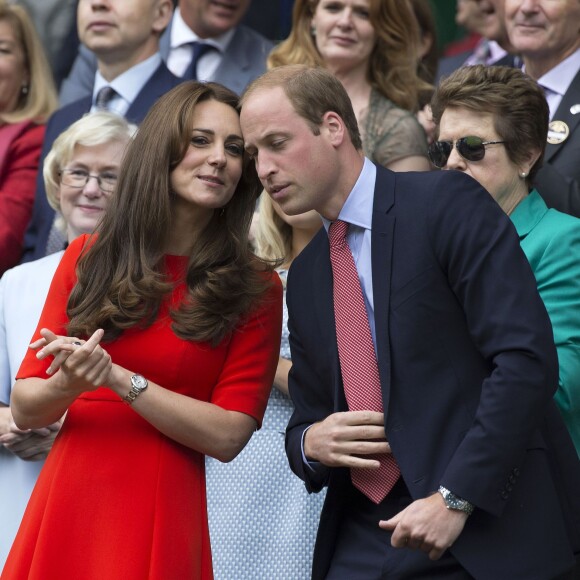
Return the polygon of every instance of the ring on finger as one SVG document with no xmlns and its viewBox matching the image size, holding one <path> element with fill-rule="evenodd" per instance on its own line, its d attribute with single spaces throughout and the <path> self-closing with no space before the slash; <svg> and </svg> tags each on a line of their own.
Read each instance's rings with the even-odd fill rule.
<svg viewBox="0 0 580 580">
<path fill-rule="evenodd" d="M 79 341 L 73 341 L 72 344 L 76 346 L 82 346 L 82 343 Z"/>
</svg>

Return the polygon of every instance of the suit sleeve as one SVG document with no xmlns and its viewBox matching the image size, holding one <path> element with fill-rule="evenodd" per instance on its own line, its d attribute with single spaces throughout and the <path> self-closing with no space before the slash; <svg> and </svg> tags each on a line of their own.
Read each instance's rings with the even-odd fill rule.
<svg viewBox="0 0 580 580">
<path fill-rule="evenodd" d="M 558 365 L 550 321 L 537 289 L 535 280 L 512 223 L 487 192 L 468 176 L 449 170 L 441 179 L 429 210 L 428 227 L 433 249 L 455 295 L 462 306 L 471 339 L 488 364 L 492 372 L 483 381 L 479 401 L 473 421 L 448 463 L 440 483 L 479 507 L 499 517 L 506 505 L 507 495 L 500 492 L 511 474 L 517 474 L 523 463 L 526 450 L 556 390 Z"/>
<path fill-rule="evenodd" d="M 91 95 L 93 88 L 95 75 L 97 68 L 97 61 L 95 55 L 87 48 L 81 45 L 69 75 L 62 83 L 59 95 L 60 105 L 62 107 L 86 96 Z"/>
<path fill-rule="evenodd" d="M 308 339 L 320 335 L 308 326 L 318 318 L 310 315 L 303 309 L 313 301 L 305 297 L 310 293 L 306 285 L 311 277 L 300 272 L 302 259 L 298 258 L 294 261 L 289 274 L 287 292 L 289 338 L 292 356 L 292 367 L 289 374 L 289 392 L 295 408 L 287 428 L 286 437 L 286 451 L 292 471 L 305 482 L 306 488 L 309 493 L 320 491 L 327 483 L 331 470 L 319 462 L 306 464 L 303 459 L 302 444 L 305 431 L 314 423 L 322 420 L 335 411 L 331 389 L 332 378 L 325 375 L 317 364 L 323 357 L 317 357 L 318 350 L 307 344 Z"/>
<path fill-rule="evenodd" d="M 22 263 L 39 259 L 45 256 L 47 243 L 55 212 L 48 202 L 43 176 L 42 168 L 38 173 L 36 180 L 36 187 L 33 200 L 33 205 L 30 220 L 24 236 L 23 245 Z M 50 118 L 46 126 L 40 158 L 39 167 L 43 168 L 45 160 L 55 140 L 64 129 L 61 125 L 59 112 L 57 111 Z"/>
</svg>

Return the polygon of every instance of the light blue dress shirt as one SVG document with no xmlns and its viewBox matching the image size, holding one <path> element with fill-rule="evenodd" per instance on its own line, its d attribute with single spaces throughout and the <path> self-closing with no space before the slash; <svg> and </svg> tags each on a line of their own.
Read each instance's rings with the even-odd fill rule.
<svg viewBox="0 0 580 580">
<path fill-rule="evenodd" d="M 350 225 L 347 235 L 347 241 L 351 251 L 360 281 L 376 353 L 376 339 L 372 277 L 371 246 L 371 231 L 374 195 L 376 179 L 376 166 L 366 157 L 362 170 L 352 190 L 339 213 L 338 219 L 349 223 Z M 322 218 L 327 233 L 332 222 Z"/>
<path fill-rule="evenodd" d="M 110 86 L 116 91 L 118 96 L 114 97 L 109 103 L 108 110 L 121 116 L 125 117 L 130 107 L 140 92 L 161 64 L 163 60 L 158 52 L 147 59 L 132 67 L 117 77 L 110 83 L 105 80 L 98 70 L 96 74 L 93 92 L 93 104 L 90 112 L 98 111 L 95 105 L 96 98 L 100 89 L 106 86 Z"/>
<path fill-rule="evenodd" d="M 186 24 L 181 14 L 178 6 L 174 13 L 171 30 L 171 48 L 167 60 L 167 66 L 174 75 L 181 77 L 185 74 L 191 62 L 193 51 L 192 42 L 202 41 L 207 44 L 211 44 L 217 50 L 209 51 L 200 57 L 197 64 L 197 78 L 201 81 L 208 81 L 212 80 L 235 33 L 236 29 L 232 28 L 223 34 L 213 38 L 201 38 Z"/>
</svg>

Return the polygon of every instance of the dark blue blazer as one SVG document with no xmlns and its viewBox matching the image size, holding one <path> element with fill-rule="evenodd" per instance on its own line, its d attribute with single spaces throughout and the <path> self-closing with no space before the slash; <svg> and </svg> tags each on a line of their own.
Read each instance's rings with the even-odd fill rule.
<svg viewBox="0 0 580 580">
<path fill-rule="evenodd" d="M 537 188 L 548 206 L 580 218 L 580 69 L 572 82 L 552 119 L 563 121 L 568 125 L 570 133 L 566 140 L 558 144 L 547 144 L 545 152 L 544 163 L 537 176 Z"/>
<path fill-rule="evenodd" d="M 580 462 L 552 399 L 558 383 L 557 361 L 550 323 L 513 225 L 489 194 L 468 176 L 457 172 L 395 173 L 378 166 L 372 225 L 373 288 L 378 360 L 385 414 L 385 432 L 412 498 L 424 498 L 443 485 L 473 503 L 477 508 L 451 550 L 456 559 L 478 580 L 504 578 L 528 580 L 546 580 L 574 566 L 573 552 L 580 550 Z M 287 429 L 286 447 L 292 470 L 315 492 L 328 485 L 313 561 L 313 579 L 323 579 L 327 573 L 344 509 L 349 510 L 350 476 L 346 469 L 316 465 L 314 470 L 303 464 L 301 446 L 304 429 L 333 413 L 347 410 L 340 372 L 333 311 L 332 280 L 327 233 L 323 229 L 294 262 L 289 273 L 287 298 L 292 359 L 289 386 L 295 410 Z"/>
<path fill-rule="evenodd" d="M 78 100 L 56 111 L 51 117 L 48 122 L 44 139 L 36 190 L 32 218 L 25 235 L 22 262 L 27 262 L 44 257 L 49 234 L 54 218 L 55 212 L 48 203 L 42 172 L 44 161 L 56 138 L 72 124 L 90 111 L 92 104 L 92 95 Z M 166 64 L 162 63 L 144 86 L 128 109 L 126 117 L 129 122 L 139 124 L 144 118 L 155 101 L 182 81 L 168 70 Z"/>
</svg>

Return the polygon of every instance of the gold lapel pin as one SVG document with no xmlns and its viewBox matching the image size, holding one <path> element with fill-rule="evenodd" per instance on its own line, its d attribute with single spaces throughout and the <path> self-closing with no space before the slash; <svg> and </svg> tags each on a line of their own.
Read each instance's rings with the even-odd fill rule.
<svg viewBox="0 0 580 580">
<path fill-rule="evenodd" d="M 564 121 L 557 120 L 550 122 L 547 140 L 548 144 L 560 144 L 566 140 L 569 135 L 570 131 L 568 125 Z"/>
</svg>

